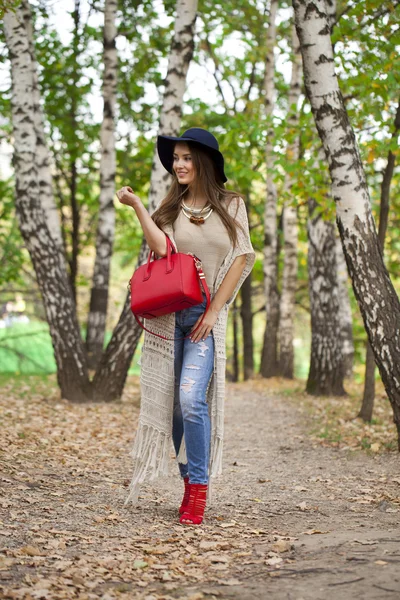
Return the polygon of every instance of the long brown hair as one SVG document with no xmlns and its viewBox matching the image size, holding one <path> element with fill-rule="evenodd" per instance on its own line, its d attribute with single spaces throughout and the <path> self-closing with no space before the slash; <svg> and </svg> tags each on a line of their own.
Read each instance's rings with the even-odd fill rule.
<svg viewBox="0 0 400 600">
<path fill-rule="evenodd" d="M 213 161 L 209 154 L 189 142 L 188 144 L 195 172 L 195 178 L 193 187 L 195 192 L 199 189 L 205 196 L 207 201 L 219 216 L 227 231 L 232 244 L 236 246 L 237 240 L 237 227 L 240 226 L 228 212 L 226 207 L 232 200 L 241 195 L 236 192 L 226 190 L 218 174 L 217 170 Z M 158 209 L 153 213 L 152 218 L 155 223 L 160 229 L 164 229 L 168 225 L 174 223 L 178 216 L 181 208 L 181 200 L 187 198 L 189 191 L 189 186 L 180 184 L 174 171 L 173 174 L 173 181 L 169 190 Z"/>
</svg>

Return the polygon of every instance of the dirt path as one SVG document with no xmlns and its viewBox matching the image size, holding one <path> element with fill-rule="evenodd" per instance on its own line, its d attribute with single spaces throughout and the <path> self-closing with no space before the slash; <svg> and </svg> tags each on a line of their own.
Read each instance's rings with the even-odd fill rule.
<svg viewBox="0 0 400 600">
<path fill-rule="evenodd" d="M 131 399 L 137 389 L 130 387 L 124 401 L 110 406 L 98 405 L 75 406 L 39 391 L 24 399 L 2 394 L 1 448 L 0 597 L 20 599 L 98 599 L 131 598 L 147 600 L 190 599 L 280 600 L 379 599 L 400 598 L 400 487 L 399 458 L 395 454 L 372 456 L 313 445 L 308 439 L 302 418 L 287 399 L 266 395 L 250 385 L 228 386 L 226 423 L 225 474 L 213 487 L 213 502 L 203 528 L 187 528 L 178 524 L 176 513 L 182 490 L 178 477 L 165 480 L 155 489 L 145 486 L 139 507 L 124 506 L 130 463 L 127 452 L 130 447 L 137 406 Z"/>
</svg>

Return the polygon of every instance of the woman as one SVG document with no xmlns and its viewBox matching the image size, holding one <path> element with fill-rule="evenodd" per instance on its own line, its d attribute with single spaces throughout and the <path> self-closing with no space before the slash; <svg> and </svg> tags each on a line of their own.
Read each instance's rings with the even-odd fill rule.
<svg viewBox="0 0 400 600">
<path fill-rule="evenodd" d="M 201 260 L 212 299 L 209 309 L 198 327 L 205 311 L 206 303 L 151 320 L 151 329 L 155 332 L 172 340 L 165 341 L 146 333 L 141 357 L 141 408 L 138 429 L 132 454 L 134 461 L 134 472 L 128 499 L 136 500 L 140 485 L 147 475 L 151 480 L 167 472 L 170 443 L 172 437 L 184 486 L 184 495 L 180 510 L 182 524 L 200 524 L 203 520 L 209 477 L 221 473 L 222 455 L 225 366 L 225 339 L 228 310 L 241 285 L 253 267 L 255 255 L 250 241 L 246 210 L 243 200 L 236 193 L 225 190 L 224 160 L 215 137 L 205 129 L 191 128 L 180 137 L 158 136 L 157 148 L 161 163 L 173 176 L 173 182 L 167 195 L 151 217 L 140 200 L 129 187 L 124 187 L 116 193 L 121 202 L 134 208 L 149 246 L 159 257 L 166 256 L 166 234 L 178 252 L 194 253 Z"/>
</svg>

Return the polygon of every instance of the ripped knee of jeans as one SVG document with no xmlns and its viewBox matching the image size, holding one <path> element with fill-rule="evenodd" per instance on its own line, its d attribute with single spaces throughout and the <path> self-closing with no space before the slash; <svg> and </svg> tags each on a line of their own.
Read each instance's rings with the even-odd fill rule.
<svg viewBox="0 0 400 600">
<path fill-rule="evenodd" d="M 193 378 L 185 376 L 183 379 L 185 380 L 181 383 L 180 390 L 186 394 L 190 393 L 196 382 Z"/>
<path fill-rule="evenodd" d="M 198 351 L 198 356 L 202 357 L 206 357 L 206 352 L 211 350 L 210 349 L 209 347 L 203 340 L 198 343 L 198 347 L 199 353 Z"/>
</svg>

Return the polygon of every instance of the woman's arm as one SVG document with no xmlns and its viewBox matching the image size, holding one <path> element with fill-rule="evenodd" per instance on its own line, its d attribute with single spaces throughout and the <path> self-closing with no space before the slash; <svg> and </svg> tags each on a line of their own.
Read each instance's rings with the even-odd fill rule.
<svg viewBox="0 0 400 600">
<path fill-rule="evenodd" d="M 236 258 L 223 280 L 215 295 L 205 316 L 201 326 L 190 338 L 194 343 L 206 338 L 209 335 L 218 317 L 219 312 L 233 293 L 246 265 L 246 255 L 241 255 Z M 196 328 L 202 317 L 200 317 L 194 326 L 192 330 Z"/>
<path fill-rule="evenodd" d="M 166 256 L 167 252 L 166 238 L 164 233 L 154 222 L 139 197 L 134 194 L 132 188 L 125 186 L 119 190 L 116 194 L 121 203 L 132 207 L 135 211 L 142 228 L 145 237 L 148 245 L 152 251 L 159 256 Z"/>
</svg>

